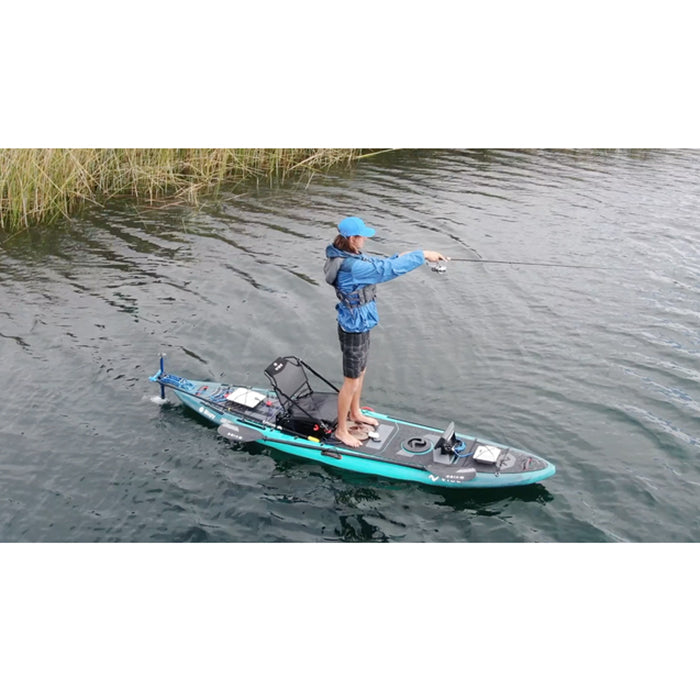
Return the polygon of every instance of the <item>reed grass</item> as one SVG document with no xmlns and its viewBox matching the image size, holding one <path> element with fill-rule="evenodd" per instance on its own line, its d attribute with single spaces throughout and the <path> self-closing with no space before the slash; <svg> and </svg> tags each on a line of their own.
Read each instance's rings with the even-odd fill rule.
<svg viewBox="0 0 700 700">
<path fill-rule="evenodd" d="M 154 203 L 163 199 L 183 200 L 195 205 L 202 193 L 250 179 L 265 180 L 283 179 L 291 174 L 300 172 L 313 173 L 341 163 L 350 163 L 368 152 L 356 149 L 0 149 L 0 229 L 7 232 L 20 230 L 36 224 L 49 223 L 76 213 L 85 203 L 99 204 L 112 197 L 127 195 L 140 202 Z"/>
</svg>

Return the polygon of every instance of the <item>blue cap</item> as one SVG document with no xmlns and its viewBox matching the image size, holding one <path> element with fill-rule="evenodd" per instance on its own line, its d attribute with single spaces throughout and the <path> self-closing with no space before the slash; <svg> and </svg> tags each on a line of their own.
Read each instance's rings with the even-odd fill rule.
<svg viewBox="0 0 700 700">
<path fill-rule="evenodd" d="M 363 220 L 357 217 L 347 217 L 338 224 L 338 230 L 341 235 L 346 238 L 353 236 L 360 236 L 371 237 L 375 235 L 375 230 L 367 227 Z"/>
</svg>

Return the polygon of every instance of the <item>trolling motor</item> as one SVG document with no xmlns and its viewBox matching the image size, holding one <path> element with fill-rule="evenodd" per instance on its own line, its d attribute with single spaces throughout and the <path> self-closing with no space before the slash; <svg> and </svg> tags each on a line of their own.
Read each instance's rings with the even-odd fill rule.
<svg viewBox="0 0 700 700">
<path fill-rule="evenodd" d="M 161 377 L 164 373 L 164 363 L 165 353 L 161 353 L 160 360 L 160 370 L 157 376 Z M 161 398 L 163 400 L 165 400 L 165 387 L 162 383 L 160 386 Z"/>
</svg>

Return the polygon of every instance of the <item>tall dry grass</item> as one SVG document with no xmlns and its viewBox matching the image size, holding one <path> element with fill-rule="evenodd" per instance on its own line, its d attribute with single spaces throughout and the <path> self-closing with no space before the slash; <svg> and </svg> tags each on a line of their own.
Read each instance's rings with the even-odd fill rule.
<svg viewBox="0 0 700 700">
<path fill-rule="evenodd" d="M 183 199 L 196 205 L 200 193 L 214 191 L 223 185 L 253 178 L 260 179 L 284 178 L 295 172 L 311 172 L 326 169 L 338 163 L 348 163 L 362 156 L 364 151 L 355 149 L 0 149 L 0 229 L 12 231 L 70 216 L 87 203 L 97 204 L 117 195 L 129 195 L 137 200 L 152 203 L 164 198 Z"/>
</svg>

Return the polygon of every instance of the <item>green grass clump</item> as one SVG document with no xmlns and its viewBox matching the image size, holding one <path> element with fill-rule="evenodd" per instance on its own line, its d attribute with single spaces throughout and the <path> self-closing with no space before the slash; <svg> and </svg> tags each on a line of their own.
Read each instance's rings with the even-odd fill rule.
<svg viewBox="0 0 700 700">
<path fill-rule="evenodd" d="M 153 203 L 163 198 L 174 198 L 196 204 L 201 192 L 210 192 L 224 184 L 233 184 L 250 179 L 279 179 L 300 171 L 312 172 L 325 169 L 339 163 L 348 163 L 360 157 L 364 152 L 356 149 L 0 149 L 0 230 L 12 231 L 70 216 L 87 203 L 98 204 L 113 196 L 128 195 L 139 201 Z"/>
</svg>

